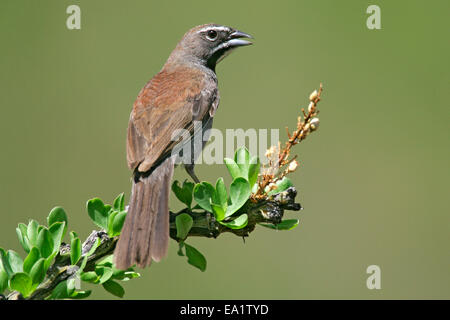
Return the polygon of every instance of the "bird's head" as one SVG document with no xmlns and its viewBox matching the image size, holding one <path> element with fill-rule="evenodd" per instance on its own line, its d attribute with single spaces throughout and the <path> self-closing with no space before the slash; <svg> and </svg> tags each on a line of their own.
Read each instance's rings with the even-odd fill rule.
<svg viewBox="0 0 450 320">
<path fill-rule="evenodd" d="M 227 26 L 215 24 L 206 24 L 200 26 L 194 27 L 185 34 L 171 55 L 170 59 L 175 60 L 182 59 L 191 62 L 199 63 L 214 70 L 217 63 L 221 61 L 225 57 L 233 50 L 238 47 L 250 45 L 253 43 L 241 38 L 252 38 L 252 36 L 248 34 Z"/>
</svg>

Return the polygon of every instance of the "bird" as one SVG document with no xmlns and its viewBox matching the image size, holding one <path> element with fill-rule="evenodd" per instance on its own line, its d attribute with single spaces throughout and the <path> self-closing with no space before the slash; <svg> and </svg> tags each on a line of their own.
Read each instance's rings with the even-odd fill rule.
<svg viewBox="0 0 450 320">
<path fill-rule="evenodd" d="M 176 163 L 180 156 L 173 152 L 178 142 L 172 140 L 175 131 L 181 129 L 187 130 L 192 138 L 195 133 L 195 122 L 201 123 L 201 129 L 206 130 L 211 127 L 220 100 L 216 70 L 216 65 L 236 48 L 252 44 L 248 39 L 253 39 L 251 35 L 228 26 L 210 23 L 197 26 L 187 31 L 171 53 L 162 68 L 140 91 L 133 105 L 128 124 L 126 149 L 128 166 L 132 173 L 132 189 L 126 218 L 114 252 L 114 261 L 116 268 L 124 270 L 135 265 L 141 268 L 149 266 L 152 261 L 160 262 L 167 254 L 169 239 L 169 202 L 170 185 Z M 198 154 L 192 154 L 192 161 L 183 164 L 186 171 L 196 183 L 200 182 L 194 171 L 194 162 Z"/>
</svg>

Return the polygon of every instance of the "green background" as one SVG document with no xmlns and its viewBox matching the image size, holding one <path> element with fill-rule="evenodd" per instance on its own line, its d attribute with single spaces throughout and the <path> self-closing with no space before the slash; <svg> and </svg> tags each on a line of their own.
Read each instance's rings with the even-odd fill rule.
<svg viewBox="0 0 450 320">
<path fill-rule="evenodd" d="M 294 149 L 302 164 L 292 177 L 299 191 L 298 199 L 305 208 L 301 213 L 287 212 L 286 218 L 300 218 L 301 223 L 294 231 L 284 232 L 259 228 L 245 241 L 229 234 L 215 239 L 189 239 L 208 259 L 208 271 L 201 273 L 176 254 L 176 243 L 171 241 L 169 257 L 142 272 L 143 278 L 124 283 L 126 298 L 141 299 L 241 299 L 350 299 L 450 298 L 449 144 L 449 1 L 225 1 L 110 1 L 49 0 L 33 1 L 1 0 L 0 5 L 0 97 L 1 113 L 0 204 L 0 247 L 14 249 L 24 255 L 15 235 L 16 224 L 33 218 L 43 223 L 50 209 L 59 204 L 69 213 L 69 228 L 84 238 L 95 228 L 85 212 L 85 200 L 98 196 L 110 203 L 118 193 L 125 191 L 128 198 L 131 184 L 125 158 L 126 127 L 132 104 L 142 86 L 158 71 L 184 32 L 195 25 L 212 22 L 229 25 L 254 35 L 256 45 L 238 50 L 217 66 L 222 101 L 215 119 L 214 128 L 280 128 L 282 142 L 285 138 L 284 126 L 294 127 L 300 106 L 306 107 L 309 94 L 323 81 L 325 89 L 320 105 L 320 130 Z M 218 176 L 229 177 L 224 165 L 199 165 L 196 172 L 203 180 L 215 181 Z M 66 29 L 66 7 L 72 4 L 80 5 L 82 13 L 81 31 Z M 380 5 L 382 30 L 368 30 L 366 8 L 371 4 Z M 381 266 L 381 290 L 368 290 L 366 268 L 373 264 Z M 99 286 L 95 286 L 92 298 L 114 298 Z M 180 180 L 187 178 L 185 172 L 177 168 L 175 177 Z M 171 208 L 180 208 L 178 202 L 172 194 Z"/>
</svg>

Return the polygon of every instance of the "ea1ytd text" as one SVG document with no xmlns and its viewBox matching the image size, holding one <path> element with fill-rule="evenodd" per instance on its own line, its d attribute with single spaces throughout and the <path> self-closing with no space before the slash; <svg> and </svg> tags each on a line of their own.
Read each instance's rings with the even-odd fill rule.
<svg viewBox="0 0 450 320">
<path fill-rule="evenodd" d="M 204 315 L 209 318 L 215 313 L 222 313 L 226 315 L 264 315 L 268 313 L 269 309 L 267 305 L 254 305 L 250 304 L 242 305 L 231 305 L 225 304 L 222 308 L 210 306 L 196 306 L 188 304 L 180 308 L 180 315 Z"/>
</svg>

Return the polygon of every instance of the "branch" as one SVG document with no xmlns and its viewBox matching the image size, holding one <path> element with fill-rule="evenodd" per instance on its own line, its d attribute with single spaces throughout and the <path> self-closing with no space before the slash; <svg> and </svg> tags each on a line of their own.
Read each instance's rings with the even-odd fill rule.
<svg viewBox="0 0 450 320">
<path fill-rule="evenodd" d="M 177 231 L 175 223 L 176 216 L 182 213 L 188 213 L 193 219 L 193 225 L 187 237 L 197 236 L 198 237 L 216 238 L 221 234 L 227 232 L 232 233 L 240 237 L 247 237 L 255 228 L 257 223 L 268 223 L 277 224 L 281 222 L 285 210 L 300 211 L 302 208 L 299 203 L 295 203 L 295 199 L 297 192 L 293 186 L 284 191 L 266 199 L 254 202 L 250 201 L 237 212 L 236 215 L 247 213 L 248 217 L 248 223 L 246 227 L 242 229 L 230 229 L 217 222 L 211 213 L 204 211 L 192 211 L 187 208 L 175 213 L 170 211 L 170 237 L 177 241 L 180 240 L 176 237 Z M 27 300 L 41 300 L 49 297 L 58 284 L 73 277 L 76 277 L 83 259 L 76 265 L 71 265 L 69 253 L 70 253 L 70 245 L 63 243 L 60 248 L 60 251 L 53 264 L 47 272 L 46 278 Z M 89 252 L 98 239 L 100 239 L 100 243 L 96 250 L 88 258 L 84 271 L 90 271 L 94 269 L 97 262 L 109 255 L 113 254 L 118 238 L 119 237 L 110 237 L 103 231 L 92 231 L 81 247 L 83 256 Z M 24 299 L 19 292 L 15 291 L 2 299 L 10 300 L 19 300 Z"/>
<path fill-rule="evenodd" d="M 188 213 L 193 219 L 193 225 L 188 234 L 188 237 L 197 236 L 201 237 L 216 238 L 221 234 L 226 232 L 234 234 L 241 237 L 247 237 L 255 228 L 257 223 L 268 223 L 277 224 L 281 222 L 285 210 L 300 211 L 302 208 L 299 203 L 295 203 L 295 199 L 297 192 L 294 186 L 272 197 L 266 199 L 262 199 L 255 202 L 250 201 L 232 216 L 238 216 L 244 213 L 248 214 L 248 222 L 247 226 L 241 229 L 233 229 L 226 227 L 215 220 L 214 215 L 206 211 L 191 211 L 187 208 L 175 213 L 170 212 L 170 237 L 178 241 L 176 236 L 177 232 L 175 221 L 176 216 L 182 213 Z"/>
<path fill-rule="evenodd" d="M 80 261 L 77 265 L 71 265 L 70 258 L 70 245 L 63 243 L 62 242 L 59 253 L 54 262 L 47 272 L 46 278 L 27 300 L 42 300 L 50 296 L 53 290 L 58 284 L 75 276 L 81 265 L 82 259 Z M 118 237 L 111 238 L 103 231 L 93 231 L 84 242 L 82 246 L 82 253 L 83 255 L 87 254 L 97 241 L 97 239 L 100 239 L 100 243 L 94 253 L 89 256 L 84 271 L 90 271 L 94 269 L 96 262 L 113 253 Z M 18 291 L 13 291 L 5 298 L 9 300 L 20 300 L 24 299 Z"/>
</svg>

